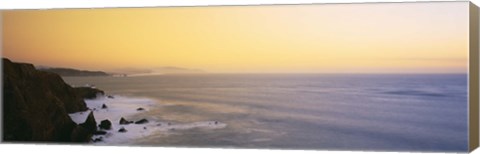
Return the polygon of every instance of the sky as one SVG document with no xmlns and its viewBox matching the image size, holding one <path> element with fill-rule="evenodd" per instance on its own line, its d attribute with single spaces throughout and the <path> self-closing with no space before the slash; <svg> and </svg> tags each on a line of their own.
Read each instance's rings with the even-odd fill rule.
<svg viewBox="0 0 480 154">
<path fill-rule="evenodd" d="M 202 70 L 213 73 L 466 73 L 468 65 L 468 2 L 441 2 L 437 3 L 381 3 L 359 4 L 284 5 L 262 6 L 171 7 L 146 8 L 74 9 L 39 10 L 10 10 L 1 12 L 3 21 L 2 56 L 12 60 L 46 66 L 108 71 L 131 70 L 146 70 L 168 66 Z"/>
</svg>

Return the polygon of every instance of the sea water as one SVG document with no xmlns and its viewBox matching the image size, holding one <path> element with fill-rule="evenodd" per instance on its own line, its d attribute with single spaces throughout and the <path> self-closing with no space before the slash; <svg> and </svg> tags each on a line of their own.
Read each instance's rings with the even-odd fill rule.
<svg viewBox="0 0 480 154">
<path fill-rule="evenodd" d="M 124 97 L 139 97 L 153 99 L 159 105 L 140 116 L 149 116 L 159 121 L 175 123 L 190 123 L 200 121 L 216 121 L 226 124 L 225 128 L 212 130 L 199 128 L 171 131 L 167 133 L 161 131 L 127 141 L 132 145 L 199 147 L 269 148 L 282 149 L 305 149 L 407 151 L 466 151 L 468 143 L 467 124 L 467 74 L 461 74 L 204 74 L 186 75 L 169 75 L 122 77 L 64 77 L 65 81 L 74 86 L 93 85 L 111 95 L 118 95 Z"/>
</svg>

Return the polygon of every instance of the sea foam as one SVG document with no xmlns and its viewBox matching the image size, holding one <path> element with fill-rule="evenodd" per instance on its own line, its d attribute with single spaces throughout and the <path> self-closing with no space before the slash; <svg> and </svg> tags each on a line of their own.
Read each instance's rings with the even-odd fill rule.
<svg viewBox="0 0 480 154">
<path fill-rule="evenodd" d="M 225 128 L 227 124 L 216 121 L 201 121 L 189 123 L 175 123 L 160 121 L 155 118 L 147 115 L 148 111 L 157 107 L 161 107 L 160 103 L 153 99 L 148 98 L 130 97 L 116 95 L 110 98 L 108 97 L 100 96 L 96 99 L 85 100 L 86 103 L 89 110 L 87 111 L 70 114 L 71 119 L 78 124 L 85 122 L 87 117 L 90 112 L 93 112 L 98 125 L 103 120 L 109 120 L 112 124 L 112 128 L 109 130 L 102 130 L 108 133 L 104 135 L 94 135 L 92 140 L 101 138 L 101 142 L 95 142 L 95 144 L 99 144 L 101 145 L 106 144 L 110 145 L 115 144 L 127 144 L 133 142 L 134 140 L 149 136 L 155 133 L 162 133 L 166 135 L 171 134 L 168 132 L 185 130 L 197 128 L 216 129 Z M 130 121 L 137 121 L 141 119 L 146 119 L 150 122 L 143 124 L 136 124 L 132 123 L 127 125 L 120 125 L 119 122 L 122 117 Z M 118 132 L 122 127 L 128 131 L 126 132 Z M 104 104 L 107 108 L 101 108 Z M 138 108 L 142 108 L 142 110 L 137 110 Z M 135 119 L 132 117 L 138 117 Z"/>
</svg>

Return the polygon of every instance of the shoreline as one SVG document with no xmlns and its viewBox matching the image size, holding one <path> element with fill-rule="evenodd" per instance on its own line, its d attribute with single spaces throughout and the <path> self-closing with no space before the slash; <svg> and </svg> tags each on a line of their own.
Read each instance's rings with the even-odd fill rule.
<svg viewBox="0 0 480 154">
<path fill-rule="evenodd" d="M 4 74 L 3 105 L 4 120 L 3 141 L 8 142 L 35 142 L 39 141 L 53 143 L 98 143 L 111 144 L 128 143 L 135 139 L 150 135 L 156 132 L 161 131 L 165 132 L 179 130 L 186 130 L 196 128 L 223 128 L 227 125 L 216 121 L 199 121 L 191 123 L 175 123 L 165 122 L 142 113 L 148 112 L 151 108 L 155 108 L 155 100 L 146 98 L 105 95 L 104 91 L 89 85 L 77 87 L 73 87 L 65 82 L 64 78 L 55 73 L 38 70 L 31 64 L 27 63 L 15 63 L 3 57 Z M 138 115 L 142 118 L 134 119 L 134 115 Z"/>
<path fill-rule="evenodd" d="M 96 133 L 92 137 L 92 143 L 96 145 L 105 145 L 128 144 L 138 139 L 159 133 L 166 135 L 180 131 L 186 131 L 197 128 L 210 129 L 221 129 L 227 127 L 227 124 L 217 121 L 199 121 L 187 123 L 177 123 L 164 121 L 151 116 L 147 116 L 147 113 L 152 109 L 157 108 L 162 106 L 157 100 L 149 98 L 124 96 L 118 95 L 111 96 L 100 96 L 94 99 L 86 99 L 85 101 L 89 110 L 75 113 L 69 114 L 73 121 L 79 124 L 86 120 L 91 111 L 95 117 L 97 124 L 101 124 L 103 120 L 107 120 L 111 122 L 111 129 L 103 129 L 99 126 Z M 132 123 L 121 123 L 121 119 L 124 119 Z M 145 122 L 139 122 L 143 120 Z"/>
</svg>

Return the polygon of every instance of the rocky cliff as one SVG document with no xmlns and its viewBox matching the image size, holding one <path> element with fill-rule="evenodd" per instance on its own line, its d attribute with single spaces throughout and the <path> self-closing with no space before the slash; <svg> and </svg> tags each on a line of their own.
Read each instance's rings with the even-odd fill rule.
<svg viewBox="0 0 480 154">
<path fill-rule="evenodd" d="M 32 64 L 20 63 L 14 63 L 7 59 L 2 59 L 3 65 L 3 141 L 37 141 L 48 142 L 89 142 L 92 134 L 96 129 L 96 123 L 86 123 L 78 125 L 72 121 L 68 114 L 71 113 L 88 110 L 84 101 L 84 96 L 76 93 L 76 90 L 64 82 L 60 76 L 54 73 L 41 71 L 36 70 Z M 83 92 L 88 90 L 82 89 Z M 93 118 L 92 114 L 89 118 Z"/>
<path fill-rule="evenodd" d="M 98 96 L 96 95 L 104 95 L 104 91 L 94 88 L 90 87 L 89 87 L 76 87 L 75 89 L 74 87 L 74 92 L 79 96 L 85 99 L 94 99 Z"/>
</svg>

